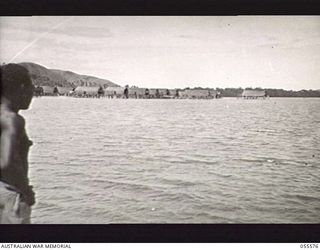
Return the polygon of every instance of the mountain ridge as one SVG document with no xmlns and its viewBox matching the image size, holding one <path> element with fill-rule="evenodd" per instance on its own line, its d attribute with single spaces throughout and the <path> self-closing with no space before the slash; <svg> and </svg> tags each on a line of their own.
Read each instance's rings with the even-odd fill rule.
<svg viewBox="0 0 320 250">
<path fill-rule="evenodd" d="M 119 85 L 108 80 L 92 76 L 79 74 L 73 72 L 68 70 L 54 69 L 49 69 L 41 65 L 35 63 L 29 62 L 23 62 L 18 64 L 22 66 L 28 70 L 34 84 L 40 86 L 48 86 L 55 87 L 53 86 L 67 87 L 88 86 L 92 87 L 97 86 L 101 86 L 105 88 L 108 87 L 118 87 Z"/>
</svg>

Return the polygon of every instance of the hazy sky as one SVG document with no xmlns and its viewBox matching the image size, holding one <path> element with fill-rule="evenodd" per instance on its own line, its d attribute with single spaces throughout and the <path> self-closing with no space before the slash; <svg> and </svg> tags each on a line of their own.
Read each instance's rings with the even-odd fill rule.
<svg viewBox="0 0 320 250">
<path fill-rule="evenodd" d="M 79 16 L 73 17 L 55 16 L 37 17 L 0 17 L 0 62 L 34 62 L 49 68 L 73 71 L 77 73 L 90 75 L 110 80 L 120 85 L 137 85 L 141 87 L 162 87 L 167 88 L 200 86 L 205 87 L 249 87 L 280 88 L 297 90 L 302 89 L 320 89 L 320 16 L 190 16 L 155 16 L 151 17 L 135 16 Z"/>
</svg>

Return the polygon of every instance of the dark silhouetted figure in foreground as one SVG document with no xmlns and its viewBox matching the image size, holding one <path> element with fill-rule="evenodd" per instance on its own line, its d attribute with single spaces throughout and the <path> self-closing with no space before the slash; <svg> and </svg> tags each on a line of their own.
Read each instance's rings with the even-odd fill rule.
<svg viewBox="0 0 320 250">
<path fill-rule="evenodd" d="M 28 156 L 29 148 L 32 144 L 27 135 L 25 129 L 25 121 L 23 117 L 18 114 L 19 110 L 24 110 L 28 108 L 32 99 L 34 88 L 30 77 L 27 70 L 22 66 L 15 64 L 1 65 L 1 115 L 0 119 L 1 123 L 0 173 L 0 224 L 25 224 L 30 223 L 31 207 L 35 202 L 35 197 L 32 188 L 29 184 L 28 171 Z"/>
</svg>

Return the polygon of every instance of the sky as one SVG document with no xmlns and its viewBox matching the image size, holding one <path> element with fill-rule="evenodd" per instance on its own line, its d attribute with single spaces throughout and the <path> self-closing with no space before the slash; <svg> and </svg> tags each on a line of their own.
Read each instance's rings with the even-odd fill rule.
<svg viewBox="0 0 320 250">
<path fill-rule="evenodd" d="M 126 85 L 144 87 L 170 88 L 203 87 L 217 88 L 242 87 L 282 88 L 287 90 L 320 89 L 320 16 L 33 16 L 29 17 L 0 17 L 0 63 L 34 62 L 47 68 L 72 71 L 79 74 L 89 75 L 109 80 L 122 86 Z"/>
</svg>

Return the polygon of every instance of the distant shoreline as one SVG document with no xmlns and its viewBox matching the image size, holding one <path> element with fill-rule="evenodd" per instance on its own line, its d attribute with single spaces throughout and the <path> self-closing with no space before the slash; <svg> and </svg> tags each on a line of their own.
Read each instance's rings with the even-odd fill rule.
<svg viewBox="0 0 320 250">
<path fill-rule="evenodd" d="M 110 88 L 124 88 L 118 84 L 106 79 L 102 79 L 92 76 L 82 75 L 69 71 L 52 69 L 48 69 L 38 64 L 29 62 L 19 63 L 28 70 L 35 86 L 51 88 L 58 87 L 68 89 L 74 89 L 78 87 L 93 87 L 97 88 L 102 87 L 103 89 Z M 199 92 L 207 91 L 215 93 L 219 93 L 222 97 L 240 97 L 245 90 L 259 92 L 264 91 L 266 96 L 273 97 L 320 97 L 320 88 L 316 90 L 309 89 L 309 90 L 304 89 L 300 90 L 288 90 L 271 88 L 255 87 L 250 86 L 248 87 L 228 87 L 224 88 L 218 87 L 190 87 L 187 82 L 184 88 L 178 88 L 170 87 L 171 91 L 187 91 Z M 168 88 L 146 87 L 138 87 L 131 84 L 129 87 L 129 93 L 132 88 L 139 89 L 166 89 Z M 122 92 L 116 94 L 123 94 L 123 89 Z M 137 93 L 141 95 L 141 92 Z M 209 84 L 213 85 L 214 83 Z"/>
</svg>

